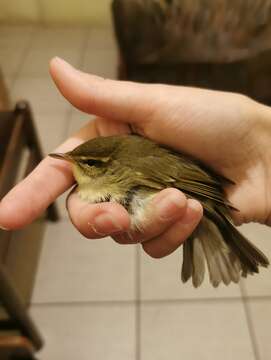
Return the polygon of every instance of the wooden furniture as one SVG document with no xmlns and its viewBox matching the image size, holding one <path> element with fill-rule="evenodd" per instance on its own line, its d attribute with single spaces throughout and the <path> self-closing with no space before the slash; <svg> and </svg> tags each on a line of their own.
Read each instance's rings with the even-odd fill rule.
<svg viewBox="0 0 271 360">
<path fill-rule="evenodd" d="M 0 355 L 2 360 L 18 359 L 31 360 L 35 360 L 34 355 L 34 348 L 30 341 L 26 338 L 21 336 L 5 336 L 1 337 L 0 335 Z"/>
<path fill-rule="evenodd" d="M 34 360 L 34 355 L 42 346 L 42 341 L 38 331 L 27 313 L 27 307 L 30 301 L 42 242 L 42 237 L 45 226 L 45 220 L 58 221 L 57 207 L 53 203 L 44 215 L 32 224 L 21 230 L 13 231 L 0 230 L 0 360 L 7 360 L 21 359 Z M 14 111 L 0 111 L 0 199 L 4 196 L 16 183 L 29 174 L 42 159 L 42 154 L 35 128 L 29 104 L 24 101 L 17 103 Z"/>
<path fill-rule="evenodd" d="M 0 68 L 0 111 L 4 111 L 10 109 L 10 101 L 9 94 L 7 89 L 6 84 L 4 80 L 4 77 Z"/>
<path fill-rule="evenodd" d="M 0 198 L 4 196 L 14 184 L 20 164 L 20 153 L 22 153 L 23 148 L 27 148 L 29 151 L 28 159 L 24 176 L 27 176 L 33 169 L 43 158 L 41 149 L 34 125 L 33 118 L 29 104 L 25 101 L 17 102 L 15 109 L 12 111 L 8 111 L 0 112 L 0 162 L 1 166 L 0 181 Z M 57 221 L 58 217 L 55 205 L 53 203 L 48 209 L 48 220 Z"/>
<path fill-rule="evenodd" d="M 2 317 L 0 317 L 0 360 L 11 360 L 15 359 L 34 360 L 34 353 L 41 349 L 43 342 L 41 337 L 36 327 L 27 312 L 26 309 L 10 278 L 2 265 L 0 265 L 0 302 L 2 306 Z"/>
<path fill-rule="evenodd" d="M 144 9 L 144 2 L 136 0 L 113 0 L 112 5 L 113 21 L 120 54 L 119 79 L 151 83 L 163 83 L 177 85 L 193 86 L 242 93 L 266 104 L 271 104 L 271 95 L 270 90 L 271 76 L 271 50 L 262 51 L 257 54 L 254 52 L 244 60 L 234 61 L 205 62 L 186 59 L 181 58 L 180 53 L 176 47 L 165 57 L 159 59 L 159 57 L 152 61 L 150 54 L 159 52 L 162 42 L 166 42 L 170 43 L 172 37 L 176 37 L 176 26 L 171 37 L 168 33 L 165 40 L 165 25 L 163 28 L 163 14 L 160 14 L 161 23 L 160 24 L 150 11 L 150 0 Z M 179 24 L 179 31 L 182 31 L 182 24 Z M 159 4 L 156 0 L 152 2 Z M 184 43 L 179 45 L 185 47 Z M 205 28 L 206 33 L 209 30 Z"/>
<path fill-rule="evenodd" d="M 13 111 L 0 112 L 0 198 L 2 198 L 17 182 L 30 173 L 35 166 L 42 160 L 42 154 L 36 132 L 34 127 L 32 115 L 29 106 L 27 102 L 19 102 Z M 44 218 L 55 221 L 59 218 L 54 204 L 48 208 L 47 213 L 35 222 L 22 230 L 6 232 L 0 229 L 0 263 L 5 265 L 9 274 L 13 280 L 18 291 L 22 297 L 25 304 L 29 303 L 31 295 L 42 241 L 42 237 L 45 225 Z"/>
</svg>

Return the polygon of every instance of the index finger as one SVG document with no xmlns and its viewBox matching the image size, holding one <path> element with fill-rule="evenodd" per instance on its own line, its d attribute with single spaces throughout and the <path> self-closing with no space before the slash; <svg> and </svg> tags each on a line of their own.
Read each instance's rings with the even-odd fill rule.
<svg viewBox="0 0 271 360">
<path fill-rule="evenodd" d="M 59 161 L 47 156 L 26 178 L 12 189 L 0 202 L 0 227 L 4 229 L 18 229 L 30 223 L 46 210 L 49 205 L 60 195 L 68 189 L 74 182 L 70 164 L 63 161 Z M 70 138 L 56 149 L 57 152 L 66 152 L 76 147 L 86 140 L 97 136 L 96 121 L 92 121 L 74 136 Z"/>
</svg>

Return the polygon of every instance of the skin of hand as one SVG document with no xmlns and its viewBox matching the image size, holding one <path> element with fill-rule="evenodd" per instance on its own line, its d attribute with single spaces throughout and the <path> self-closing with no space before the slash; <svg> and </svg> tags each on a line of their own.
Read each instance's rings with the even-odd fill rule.
<svg viewBox="0 0 271 360">
<path fill-rule="evenodd" d="M 235 224 L 254 221 L 271 225 L 270 171 L 271 115 L 270 108 L 254 101 L 244 95 L 177 86 L 142 84 L 104 79 L 78 71 L 59 58 L 54 58 L 50 64 L 51 75 L 56 85 L 65 98 L 81 111 L 98 116 L 60 146 L 55 152 L 69 151 L 84 141 L 94 137 L 134 132 L 193 156 L 201 160 L 218 172 L 234 181 L 236 185 L 227 187 L 226 193 L 233 206 L 240 210 L 232 213 Z M 130 220 L 128 213 L 121 205 L 113 203 L 104 203 L 92 205 L 81 201 L 74 191 L 67 199 L 67 206 L 72 223 L 86 238 L 101 238 L 110 234 L 117 242 L 123 244 L 140 242 L 147 253 L 156 258 L 168 255 L 181 245 L 196 227 L 202 216 L 202 207 L 196 200 L 189 200 L 177 189 L 164 189 L 153 199 L 153 219 L 143 233 L 129 233 Z M 8 193 L 0 203 L 0 224 L 3 229 L 17 229 L 29 224 L 43 212 L 58 196 L 71 187 L 74 182 L 69 163 L 46 157 L 34 170 L 30 175 Z"/>
</svg>

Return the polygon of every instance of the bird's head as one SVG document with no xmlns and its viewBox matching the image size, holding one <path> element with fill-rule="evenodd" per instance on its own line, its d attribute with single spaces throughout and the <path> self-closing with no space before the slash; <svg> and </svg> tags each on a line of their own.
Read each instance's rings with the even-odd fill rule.
<svg viewBox="0 0 271 360">
<path fill-rule="evenodd" d="M 117 148 L 121 140 L 119 136 L 112 136 L 110 137 L 99 137 L 90 140 L 82 144 L 71 151 L 66 153 L 53 153 L 48 155 L 54 158 L 67 161 L 72 164 L 73 172 L 76 179 L 79 184 L 87 181 L 89 177 L 93 178 L 104 174 L 110 165 L 111 159 L 112 161 L 112 156 Z"/>
</svg>

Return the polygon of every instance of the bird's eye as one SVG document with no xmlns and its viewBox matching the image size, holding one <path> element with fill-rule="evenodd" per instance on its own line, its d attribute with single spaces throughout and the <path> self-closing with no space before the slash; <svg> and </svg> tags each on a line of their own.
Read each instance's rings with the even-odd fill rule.
<svg viewBox="0 0 271 360">
<path fill-rule="evenodd" d="M 83 163 L 88 165 L 89 166 L 93 166 L 98 167 L 102 166 L 103 162 L 99 160 L 91 159 L 87 159 L 89 160 L 84 160 Z"/>
</svg>

